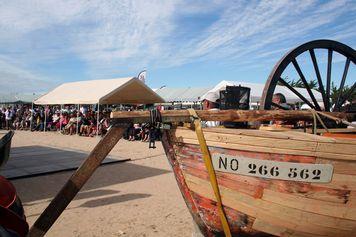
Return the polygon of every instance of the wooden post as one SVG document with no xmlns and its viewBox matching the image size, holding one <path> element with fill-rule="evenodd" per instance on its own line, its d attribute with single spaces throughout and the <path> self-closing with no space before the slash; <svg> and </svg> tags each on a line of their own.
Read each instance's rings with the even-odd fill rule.
<svg viewBox="0 0 356 237">
<path fill-rule="evenodd" d="M 120 127 L 112 127 L 103 139 L 101 139 L 86 159 L 70 178 L 62 188 L 30 229 L 28 237 L 43 237 L 50 228 L 73 199 L 87 181 L 98 167 L 104 159 L 121 138 L 128 125 L 122 123 Z"/>
</svg>

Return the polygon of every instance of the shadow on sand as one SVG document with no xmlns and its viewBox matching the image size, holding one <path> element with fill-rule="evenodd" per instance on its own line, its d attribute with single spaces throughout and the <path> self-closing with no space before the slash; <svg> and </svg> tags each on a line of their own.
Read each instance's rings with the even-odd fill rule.
<svg viewBox="0 0 356 237">
<path fill-rule="evenodd" d="M 119 195 L 114 196 L 106 197 L 93 200 L 90 200 L 80 205 L 79 207 L 84 207 L 91 208 L 95 207 L 108 205 L 116 203 L 124 202 L 136 199 L 140 199 L 145 198 L 152 196 L 150 194 L 136 193 L 131 193 L 127 194 Z"/>
<path fill-rule="evenodd" d="M 83 188 L 76 198 L 77 199 L 96 197 L 118 193 L 118 191 L 107 189 L 105 187 L 119 183 L 123 183 L 169 173 L 171 171 L 144 166 L 127 162 L 125 163 L 114 163 L 99 167 L 94 174 Z M 59 191 L 74 171 L 66 171 L 64 172 L 47 175 L 21 179 L 13 180 L 13 182 L 24 205 L 29 205 L 25 203 L 51 198 Z M 86 204 L 84 205 L 93 206 L 100 202 L 107 203 L 120 201 L 126 201 L 130 198 L 142 198 L 147 197 L 148 194 L 126 194 L 124 195 L 114 196 Z M 111 197 L 114 200 L 110 200 Z"/>
</svg>

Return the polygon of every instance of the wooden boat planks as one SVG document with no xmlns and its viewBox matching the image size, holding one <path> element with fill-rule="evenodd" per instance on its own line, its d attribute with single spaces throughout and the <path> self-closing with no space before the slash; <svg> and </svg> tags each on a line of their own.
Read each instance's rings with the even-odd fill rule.
<svg viewBox="0 0 356 237">
<path fill-rule="evenodd" d="M 240 211 L 254 217 L 259 218 L 267 222 L 274 222 L 281 226 L 294 230 L 302 230 L 314 234 L 321 234 L 325 236 L 350 236 L 356 223 L 355 221 L 321 215 L 284 206 L 263 200 L 254 198 L 232 190 L 228 189 L 224 187 L 220 187 L 220 191 L 222 196 L 223 204 L 232 208 L 236 208 Z M 188 187 L 194 192 L 210 199 L 215 200 L 214 195 L 211 189 L 210 183 L 207 181 L 188 174 L 185 175 L 185 176 Z"/>
<path fill-rule="evenodd" d="M 355 182 L 355 176 L 346 176 L 347 180 L 341 179 L 339 178 L 337 173 L 335 175 L 335 180 L 329 184 L 324 185 L 319 183 L 295 182 L 280 180 L 268 180 L 249 176 L 235 175 L 230 173 L 220 172 L 217 171 L 218 182 L 222 185 L 250 195 L 256 198 L 260 192 L 261 187 L 276 191 L 295 195 L 306 198 L 342 204 L 349 204 L 355 197 L 355 193 L 352 192 Z M 182 147 L 175 147 L 178 160 L 183 171 L 199 177 L 207 179 L 208 175 L 206 170 L 199 150 L 199 146 L 195 145 L 186 145 Z M 211 154 L 223 152 L 225 154 L 235 155 L 258 159 L 263 159 L 278 160 L 283 159 L 292 162 L 298 160 L 303 163 L 315 163 L 315 158 L 291 155 L 281 155 L 265 153 L 258 153 L 247 151 L 241 151 L 225 149 L 222 152 L 222 149 L 211 147 L 210 150 Z M 333 171 L 337 172 L 337 168 Z"/>
<path fill-rule="evenodd" d="M 194 198 L 195 203 L 199 209 L 200 216 L 202 217 L 204 221 L 210 228 L 215 229 L 215 232 L 221 232 L 222 227 L 216 203 L 209 199 L 199 195 L 199 194 L 192 192 L 191 193 Z M 231 228 L 230 230 L 233 232 L 237 232 L 240 230 L 237 228 L 241 228 L 248 232 L 252 231 L 251 227 L 252 227 L 255 218 L 249 216 L 243 213 L 231 208 L 225 206 L 223 211 L 227 214 L 227 219 Z M 216 227 L 220 227 L 220 231 L 216 229 Z"/>
<path fill-rule="evenodd" d="M 292 110 L 220 110 L 216 111 L 202 110 L 197 110 L 196 112 L 201 119 L 205 121 L 224 121 L 241 122 L 250 121 L 248 122 L 257 121 L 284 120 L 289 120 L 293 121 L 297 120 L 312 121 L 313 119 L 313 115 L 310 111 Z M 148 122 L 150 119 L 150 111 L 113 111 L 110 117 L 113 119 L 119 119 L 136 123 Z M 159 112 L 161 113 L 163 122 L 189 122 L 191 121 L 189 112 L 186 110 L 164 110 Z M 328 112 L 324 113 L 338 118 L 346 120 L 351 121 L 355 118 L 356 114 L 354 113 Z"/>
<path fill-rule="evenodd" d="M 291 129 L 287 131 L 268 131 L 253 129 L 235 129 L 216 127 L 212 127 L 203 129 L 204 133 L 206 132 L 210 132 L 226 134 L 242 135 L 256 137 L 272 138 L 281 139 L 301 141 L 309 141 L 320 142 L 342 144 L 356 144 L 355 140 L 328 137 L 318 136 L 312 134 L 301 132 L 298 130 L 293 130 Z M 188 128 L 179 127 L 176 129 L 186 129 Z"/>
<path fill-rule="evenodd" d="M 355 193 L 349 190 L 340 190 L 327 187 L 320 187 L 307 183 L 300 183 L 278 180 L 265 181 L 267 180 L 246 176 L 238 176 L 221 172 L 216 172 L 219 185 L 238 191 L 256 198 L 261 197 L 266 189 L 280 193 L 291 194 L 295 196 L 317 201 L 322 201 L 331 205 L 335 204 L 344 206 L 345 204 L 350 207 L 351 200 L 355 200 Z M 189 174 L 208 180 L 208 173 L 204 170 L 189 162 L 184 161 L 181 166 L 184 174 Z"/>
<path fill-rule="evenodd" d="M 311 199 L 293 195 L 291 194 L 277 192 L 267 189 L 263 189 L 263 195 L 261 199 L 267 201 L 281 205 L 286 206 L 304 211 L 306 211 L 322 215 L 341 218 L 344 219 L 352 220 L 356 221 L 356 207 L 351 207 L 348 205 L 342 205 L 334 203 Z"/>
<path fill-rule="evenodd" d="M 287 228 L 276 225 L 271 225 L 273 224 L 260 220 L 262 219 L 257 218 L 254 222 L 252 228 L 259 231 L 272 234 L 276 236 L 291 237 L 323 237 L 324 235 L 315 234 L 305 233 L 306 232 L 292 230 Z"/>
<path fill-rule="evenodd" d="M 278 148 L 292 149 L 323 152 L 332 153 L 349 154 L 356 155 L 356 141 L 323 137 L 297 132 L 269 132 L 256 130 L 240 129 L 228 129 L 223 133 L 221 129 L 209 128 L 203 130 L 205 139 L 211 141 L 232 143 L 261 146 L 265 147 L 266 146 Z M 174 131 L 176 137 L 189 138 L 191 139 L 196 138 L 194 131 L 186 128 L 178 128 Z"/>
<path fill-rule="evenodd" d="M 331 164 L 334 168 L 334 172 L 340 174 L 355 175 L 356 177 L 356 162 L 343 160 L 334 160 L 318 158 L 316 159 L 316 163 L 321 164 Z"/>
<path fill-rule="evenodd" d="M 316 141 L 308 141 L 294 140 L 292 139 L 286 140 L 282 138 L 272 138 L 256 137 L 241 135 L 223 134 L 211 132 L 205 129 L 204 134 L 208 146 L 212 146 L 224 148 L 228 148 L 242 150 L 260 152 L 264 152 L 282 154 L 291 154 L 318 157 L 327 159 L 342 160 L 356 160 L 356 144 L 336 142 L 332 142 L 333 138 L 327 143 Z M 178 128 L 172 132 L 174 141 L 178 143 L 199 144 L 194 132 L 188 129 Z"/>
</svg>

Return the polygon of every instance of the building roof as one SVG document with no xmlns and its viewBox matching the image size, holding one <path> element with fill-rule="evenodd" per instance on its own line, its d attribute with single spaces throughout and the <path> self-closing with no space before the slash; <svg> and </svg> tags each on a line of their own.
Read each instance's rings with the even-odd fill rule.
<svg viewBox="0 0 356 237">
<path fill-rule="evenodd" d="M 64 83 L 33 102 L 36 104 L 96 104 L 98 103 L 103 104 L 140 104 L 163 103 L 164 99 L 157 94 L 141 81 L 136 78 L 129 78 L 106 79 L 104 80 L 78 81 L 79 82 Z"/>
</svg>

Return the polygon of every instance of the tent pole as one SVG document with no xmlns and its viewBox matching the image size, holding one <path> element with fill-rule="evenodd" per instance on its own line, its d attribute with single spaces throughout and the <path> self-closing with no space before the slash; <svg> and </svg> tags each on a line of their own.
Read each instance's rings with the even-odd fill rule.
<svg viewBox="0 0 356 237">
<path fill-rule="evenodd" d="M 44 132 L 46 132 L 46 118 L 47 120 L 46 115 L 46 108 L 44 105 Z"/>
<path fill-rule="evenodd" d="M 80 104 L 78 104 L 78 105 L 77 109 L 78 107 L 77 112 L 77 120 L 76 133 L 78 136 L 78 132 L 79 128 L 78 129 L 79 123 L 79 113 L 80 107 L 79 109 Z"/>
<path fill-rule="evenodd" d="M 97 115 L 97 134 L 96 134 L 98 138 L 99 134 L 98 136 L 99 130 L 99 119 L 100 105 L 98 101 Z"/>
<path fill-rule="evenodd" d="M 63 117 L 62 114 L 63 105 L 61 103 L 60 108 L 60 117 L 59 121 L 60 125 L 60 129 L 59 132 L 61 132 L 62 128 Z M 62 122 L 61 120 L 62 117 Z"/>
<path fill-rule="evenodd" d="M 34 114 L 33 112 L 34 108 L 34 104 L 32 100 L 32 105 L 31 109 L 32 107 L 31 113 L 30 128 L 30 132 L 32 129 L 33 124 L 34 116 L 33 118 Z"/>
</svg>

